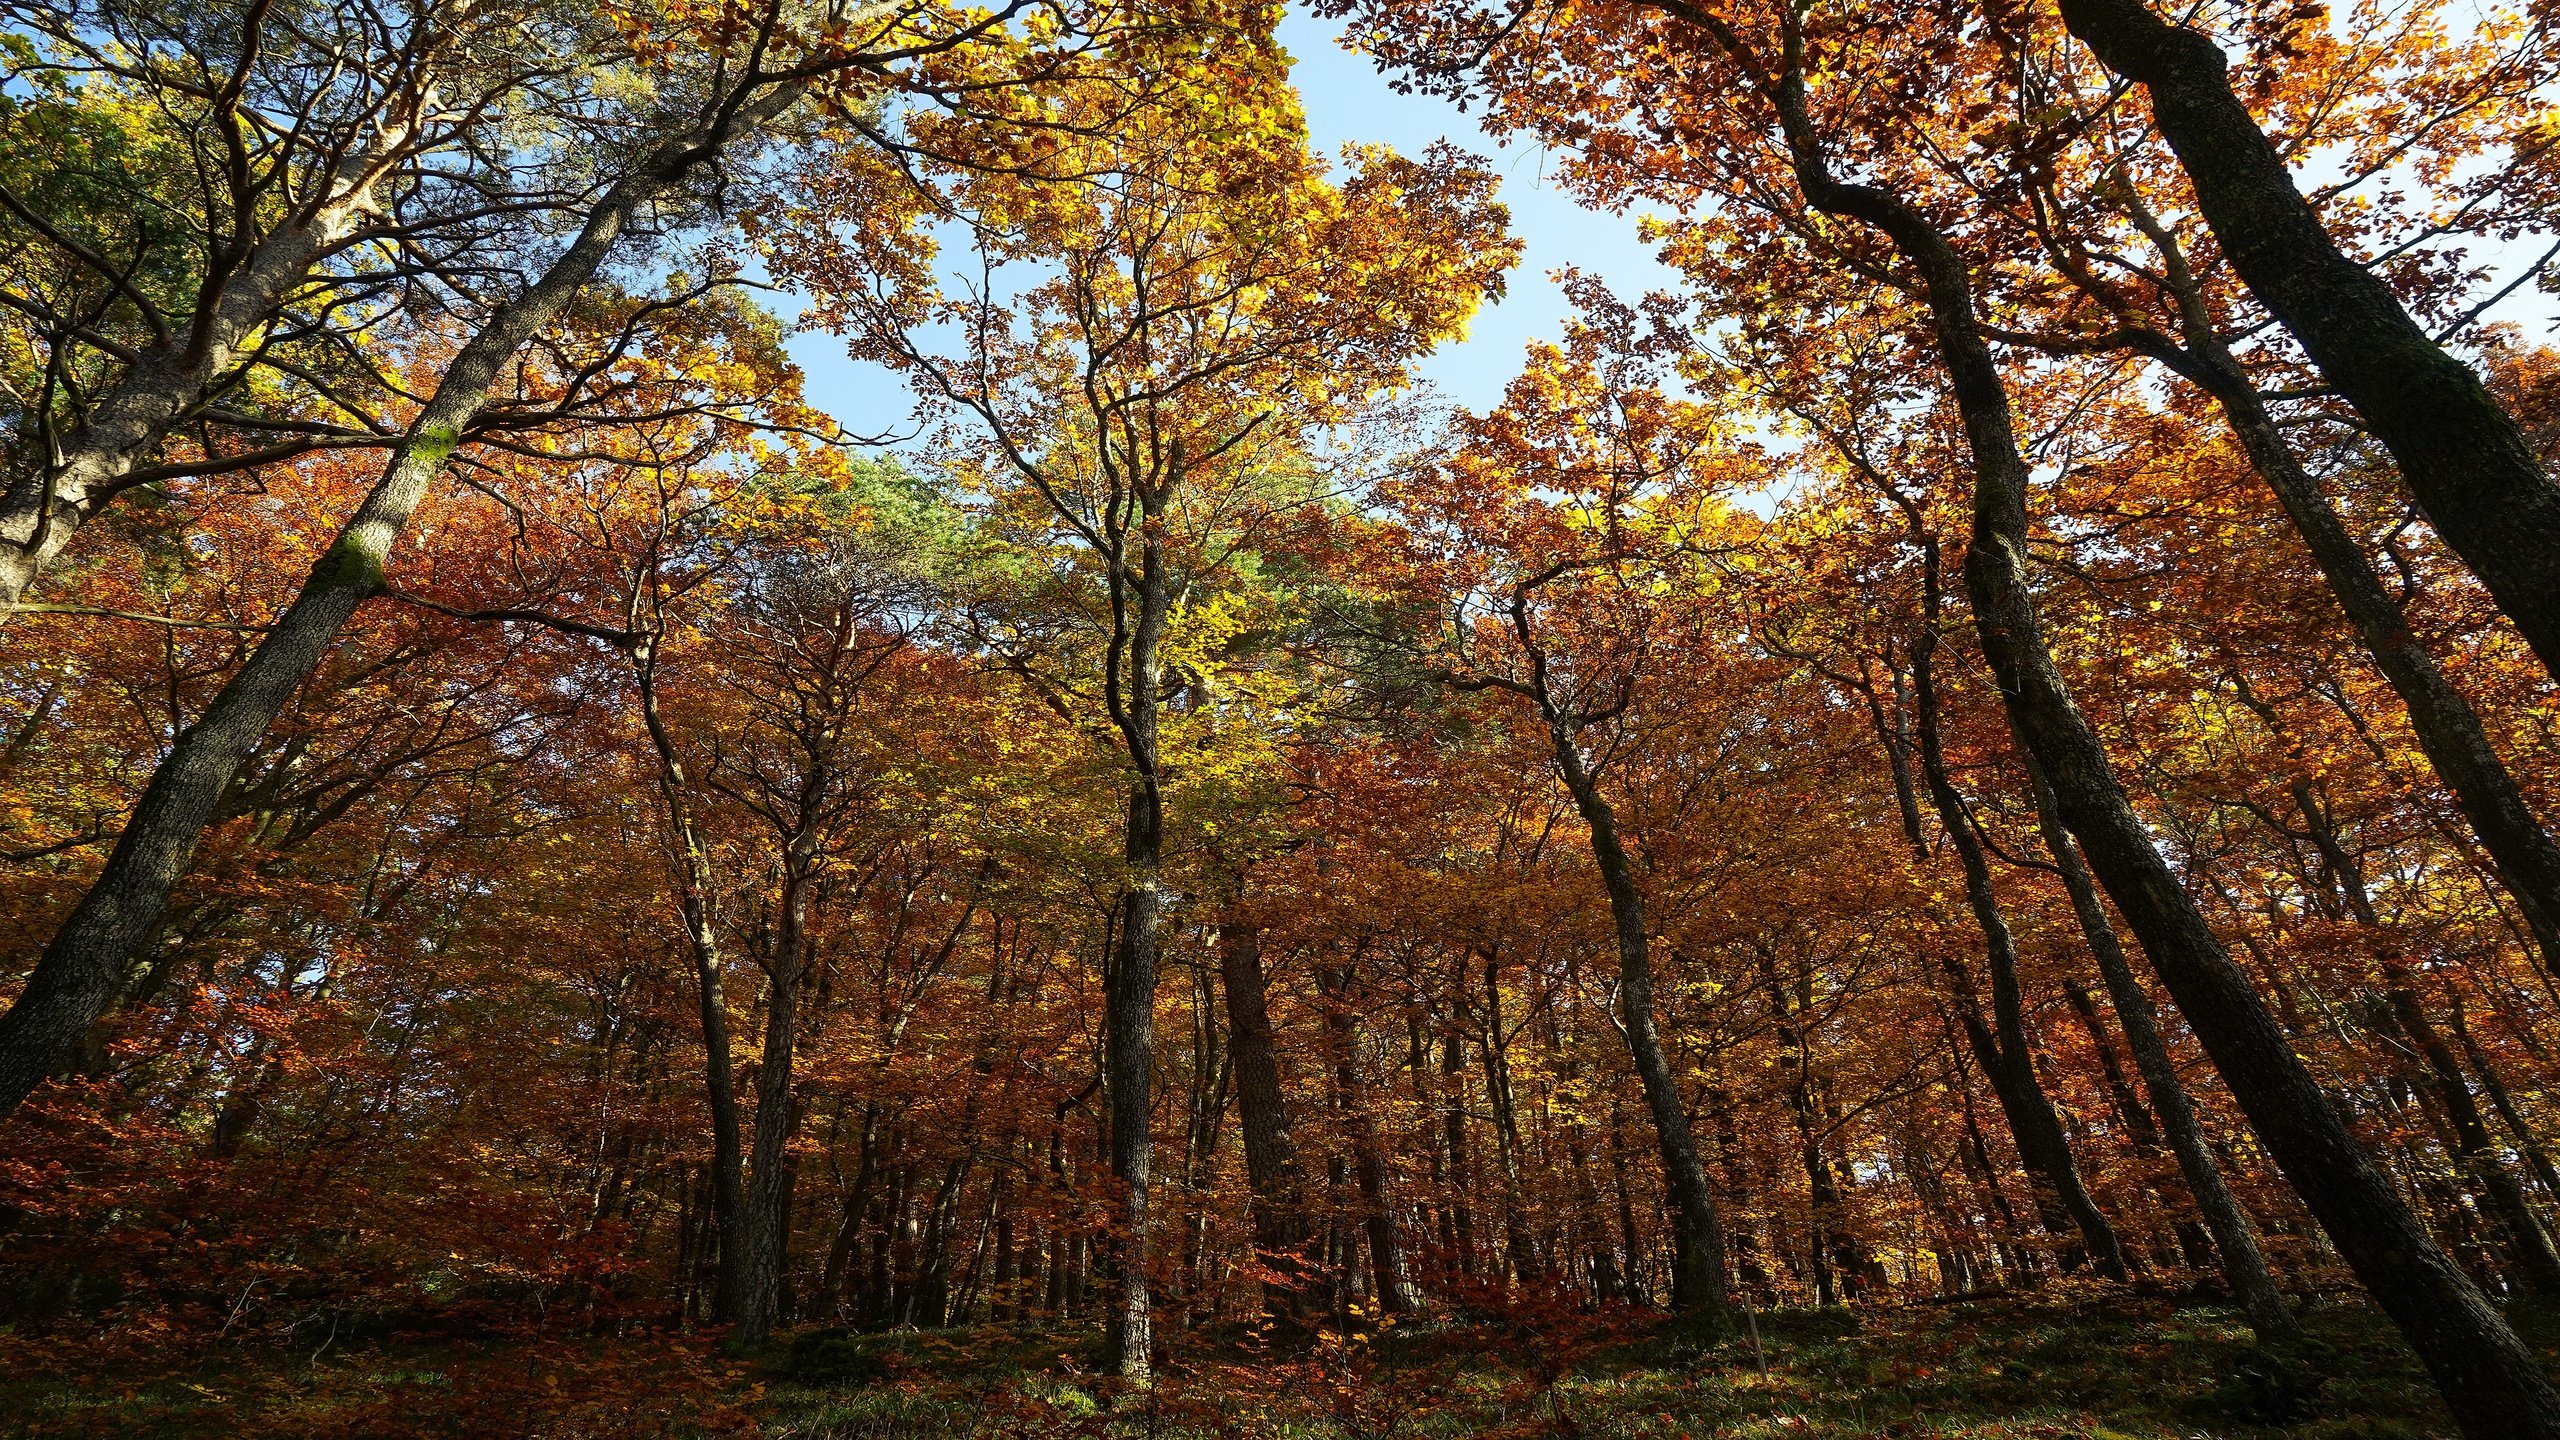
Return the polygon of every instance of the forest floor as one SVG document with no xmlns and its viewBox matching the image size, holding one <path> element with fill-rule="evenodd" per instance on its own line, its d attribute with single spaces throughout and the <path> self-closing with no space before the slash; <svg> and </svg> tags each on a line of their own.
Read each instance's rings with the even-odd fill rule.
<svg viewBox="0 0 2560 1440">
<path fill-rule="evenodd" d="M 2414 1440 L 2451 1431 L 2408 1352 L 2368 1308 L 2336 1305 L 2309 1313 L 2310 1347 L 2285 1365 L 2269 1365 L 2233 1312 L 2147 1297 L 2058 1289 L 2026 1298 L 1757 1315 L 1752 1334 L 1712 1339 L 1660 1315 L 1566 1313 L 1431 1321 L 1265 1349 L 1247 1334 L 1197 1337 L 1145 1392 L 1121 1391 L 1091 1375 L 1091 1332 L 999 1327 L 873 1335 L 807 1331 L 758 1357 L 728 1357 L 703 1342 L 369 1342 L 283 1356 L 228 1352 L 151 1364 L 145 1346 L 106 1366 L 63 1347 L 0 1335 L 0 1436 L 337 1437 L 763 1437 L 788 1440 L 1428 1440 L 1438 1437 L 1678 1437 L 1759 1440 L 1937 1437 L 1971 1440 Z"/>
</svg>

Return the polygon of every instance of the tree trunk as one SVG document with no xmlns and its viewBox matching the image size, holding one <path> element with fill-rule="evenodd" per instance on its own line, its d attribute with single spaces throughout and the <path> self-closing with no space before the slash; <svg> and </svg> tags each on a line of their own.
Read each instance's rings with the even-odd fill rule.
<svg viewBox="0 0 2560 1440">
<path fill-rule="evenodd" d="M 1463 1047 L 1457 1027 L 1450 1025 L 1441 1037 L 1440 1104 L 1449 1193 L 1450 1238 L 1458 1274 L 1471 1278 L 1476 1274 L 1478 1244 L 1475 1211 L 1468 1198 L 1475 1183 L 1466 1116 Z"/>
<path fill-rule="evenodd" d="M 1522 1283 L 1530 1283 L 1545 1275 L 1546 1265 L 1529 1222 L 1525 1193 L 1521 1181 L 1522 1148 L 1507 1053 L 1508 1035 L 1503 1017 L 1497 953 L 1488 950 L 1485 957 L 1485 1033 L 1482 1045 L 1482 1056 L 1503 1184 L 1505 1247 L 1512 1274 Z"/>
<path fill-rule="evenodd" d="M 2231 87 L 2224 55 L 2206 35 L 2161 20 L 2143 0 L 2063 0 L 2063 21 L 2110 70 L 2145 86 L 2160 133 L 2179 157 L 2205 218 L 2235 271 L 2391 452 L 2432 525 L 2475 572 L 2548 668 L 2560 675 L 2560 491 L 2522 432 L 2469 367 L 2443 349 L 2407 312 L 2386 282 L 2342 252 L 2298 189 L 2284 160 Z"/>
<path fill-rule="evenodd" d="M 608 189 L 568 247 L 523 294 L 502 305 L 456 354 L 376 481 L 251 655 L 159 764 L 104 866 L 53 938 L 0 1025 L 0 1119 L 13 1112 L 103 1014 L 129 957 L 156 923 L 251 748 L 313 671 L 357 606 L 378 591 L 391 548 L 472 421 L 484 410 L 508 360 L 584 291 L 634 216 L 740 137 L 782 113 L 800 93 L 792 85 L 720 107 L 711 122 L 655 148 L 638 168 Z"/>
<path fill-rule="evenodd" d="M 1621 843 L 1613 811 L 1583 760 L 1570 724 L 1550 712 L 1548 722 L 1555 760 L 1590 834 L 1591 846 L 1609 898 L 1619 952 L 1621 1022 L 1653 1121 L 1676 1222 L 1672 1302 L 1674 1309 L 1694 1311 L 1722 1325 L 1728 1307 L 1723 1234 L 1674 1075 L 1658 1035 L 1653 1014 L 1653 975 L 1644 910 L 1632 863 Z"/>
<path fill-rule="evenodd" d="M 774 952 L 769 963 L 764 1044 L 756 1075 L 757 1108 L 749 1162 L 746 1226 L 747 1254 L 736 1272 L 738 1291 L 730 1315 L 736 1343 L 760 1344 L 776 1321 L 790 1235 L 790 1180 L 787 1150 L 799 1116 L 791 1082 L 797 1037 L 799 994 L 806 949 L 807 890 L 817 842 L 817 806 L 808 805 L 801 831 L 787 847 Z"/>
<path fill-rule="evenodd" d="M 2029 580 L 2028 469 L 2017 447 L 2006 388 L 1973 314 L 1970 272 L 1930 222 L 1888 192 L 1832 178 L 1807 114 L 1801 71 L 1792 66 L 1775 93 L 1801 188 L 1814 208 L 1873 226 L 1921 273 L 1939 352 L 1963 420 L 1974 463 L 1973 529 L 1964 570 L 1983 647 L 2021 741 L 2048 773 L 2060 813 L 2267 1147 L 2364 1284 L 2406 1334 L 2466 1434 L 2481 1440 L 2560 1440 L 2560 1398 L 2535 1356 L 2432 1238 L 2335 1110 L 2243 972 L 2232 962 L 2117 783 L 2102 742 L 2078 710 L 2048 648 Z M 1788 19 L 1790 55 L 1801 54 L 1801 39 Z M 2560 606 L 2560 579 L 2543 591 Z"/>
<path fill-rule="evenodd" d="M 2320 486 L 2296 458 L 2249 376 L 2221 339 L 2202 288 L 2173 232 L 2137 206 L 2133 218 L 2157 248 L 2181 318 L 2184 349 L 2161 342 L 2136 347 L 2213 395 L 2250 461 L 2290 519 L 2354 629 L 2404 705 L 2419 748 L 2450 791 L 2525 917 L 2547 971 L 2560 974 L 2560 851 L 2495 748 L 2478 715 L 2420 641 Z"/>
<path fill-rule="evenodd" d="M 1992 994 L 1993 1022 L 1986 1027 L 1964 969 L 1950 954 L 1945 963 L 1956 983 L 1959 1020 L 2000 1101 L 2050 1229 L 2057 1208 L 2079 1236 L 2086 1257 L 2108 1279 L 2127 1280 L 2128 1269 L 2118 1236 L 2086 1188 L 2058 1115 L 2036 1074 L 2025 1020 L 2014 940 L 1995 896 L 1984 848 L 1945 764 L 1934 663 L 1939 606 L 1938 551 L 1935 538 L 1923 529 L 1919 537 L 1923 555 L 1922 628 L 1911 647 L 1911 667 L 1922 777 L 1943 829 L 1959 855 L 1968 901 L 1984 939 Z M 2065 1251 L 2063 1268 L 2074 1269 L 2077 1258 Z"/>
<path fill-rule="evenodd" d="M 1304 1272 L 1309 1235 L 1302 1178 L 1294 1146 L 1261 963 L 1260 930 L 1237 921 L 1219 926 L 1217 948 L 1230 1033 L 1228 1043 L 1236 1092 L 1257 1250 L 1292 1295 L 1284 1309 L 1295 1311 L 1304 1295 Z"/>
<path fill-rule="evenodd" d="M 2520 1184 L 2497 1152 L 2461 1066 L 2415 993 L 2416 978 L 2402 953 L 2399 937 L 2381 920 L 2359 864 L 2348 850 L 2308 780 L 2294 778 L 2288 789 L 2337 895 L 2358 928 L 2372 940 L 2384 981 L 2384 999 L 2399 1034 L 2423 1064 L 2456 1159 L 2487 1196 L 2507 1239 L 2511 1265 L 2525 1288 L 2545 1297 L 2560 1296 L 2560 1253 L 2533 1212 Z"/>
<path fill-rule="evenodd" d="M 1354 1178 L 1360 1195 L 1361 1219 L 1371 1259 L 1372 1291 L 1387 1314 L 1401 1316 L 1420 1308 L 1388 1186 L 1385 1156 L 1358 1067 L 1357 1033 L 1351 1009 L 1351 971 L 1345 966 L 1328 969 L 1321 980 L 1326 991 L 1325 1027 L 1334 1065 L 1334 1092 L 1351 1146 Z"/>
<path fill-rule="evenodd" d="M 2192 1101 L 2168 1051 L 2151 999 L 2134 973 L 2078 849 L 2063 826 L 2049 785 L 2032 756 L 2023 757 L 2033 789 L 2041 832 L 2059 870 L 2161 1126 L 2209 1232 L 2221 1271 L 2262 1342 L 2271 1343 L 2297 1338 L 2300 1330 L 2269 1270 L 2246 1213 L 2228 1189 Z"/>
<path fill-rule="evenodd" d="M 2546 1195 L 2560 1202 L 2560 1169 L 2556 1169 L 2544 1144 L 2519 1109 L 2498 1071 L 2472 1032 L 2458 993 L 2449 1008 L 2448 1021 L 2495 1108 Z"/>
<path fill-rule="evenodd" d="M 1169 580 L 1159 532 L 1162 496 L 1149 498 L 1139 538 L 1140 558 L 1133 589 L 1134 621 L 1115 676 L 1109 678 L 1133 773 L 1123 837 L 1127 879 L 1120 906 L 1119 945 L 1106 981 L 1105 1050 L 1113 1204 L 1109 1254 L 1113 1296 L 1105 1326 L 1104 1367 L 1124 1379 L 1143 1382 L 1152 1372 L 1152 1305 L 1149 1239 L 1153 1038 L 1159 942 L 1164 906 L 1162 885 L 1163 809 L 1157 745 L 1159 650 L 1169 604 Z"/>
<path fill-rule="evenodd" d="M 200 299 L 191 324 L 137 353 L 118 381 L 92 400 L 82 421 L 61 436 L 56 453 L 11 483 L 0 501 L 0 623 L 85 524 L 136 481 L 135 469 L 205 404 L 217 383 L 230 374 L 244 341 L 278 320 L 288 296 L 303 286 L 322 255 L 344 238 L 366 203 L 381 153 L 402 149 L 413 129 L 407 124 L 384 127 L 372 156 L 348 158 L 324 202 L 293 206 Z"/>
</svg>

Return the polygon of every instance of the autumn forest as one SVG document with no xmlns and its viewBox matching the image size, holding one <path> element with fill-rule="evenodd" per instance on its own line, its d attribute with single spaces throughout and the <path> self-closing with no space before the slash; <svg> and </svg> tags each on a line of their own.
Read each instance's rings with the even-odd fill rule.
<svg viewBox="0 0 2560 1440">
<path fill-rule="evenodd" d="M 1529 1437 L 2560 1438 L 2560 348 L 2560 7 L 2502 0 L 1314 0 L 1364 76 L 1478 125 L 1470 144 L 1320 146 L 1269 0 L 0 0 L 0 1436 Z M 1660 258 L 1661 287 L 1525 264 L 1510 153 Z M 1467 402 L 1425 372 L 1532 282 L 1564 312 Z"/>
</svg>

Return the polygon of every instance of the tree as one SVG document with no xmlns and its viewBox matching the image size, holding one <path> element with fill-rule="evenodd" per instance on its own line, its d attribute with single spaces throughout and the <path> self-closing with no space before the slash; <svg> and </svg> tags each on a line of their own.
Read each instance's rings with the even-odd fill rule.
<svg viewBox="0 0 2560 1440">
<path fill-rule="evenodd" d="M 2074 0 L 2060 8 L 2064 22 L 2110 69 L 2143 86 L 2162 136 L 2177 153 L 2205 218 L 2236 271 L 2391 452 L 2432 523 L 2486 585 L 2550 670 L 2560 671 L 2560 487 L 2474 370 L 2447 351 L 2414 320 L 2386 281 L 2345 254 L 2299 191 L 2289 166 L 2230 85 L 2226 56 L 2202 30 L 2163 20 L 2139 0 Z"/>
<path fill-rule="evenodd" d="M 1265 33 L 1247 24 L 1206 71 L 1164 71 L 1142 87 L 1096 86 L 1061 93 L 1024 148 L 1007 152 L 970 129 L 934 133 L 928 143 L 945 156 L 947 211 L 967 224 L 984 274 L 971 296 L 923 309 L 861 279 L 886 268 L 857 257 L 881 237 L 850 231 L 785 263 L 809 278 L 858 352 L 909 371 L 922 395 L 975 421 L 989 483 L 1022 487 L 1058 526 L 1062 564 L 1099 571 L 1099 704 L 1127 767 L 1127 815 L 1105 1026 L 1118 1291 L 1106 1340 L 1111 1368 L 1130 1379 L 1148 1374 L 1151 1307 L 1147 1248 L 1154 1009 L 1165 909 L 1164 646 L 1176 607 L 1202 578 L 1201 533 L 1297 430 L 1345 413 L 1401 383 L 1411 357 L 1458 327 L 1510 263 L 1488 175 L 1449 151 L 1415 162 L 1369 151 L 1339 189 L 1323 179 Z M 936 321 L 964 337 L 957 355 L 934 350 Z"/>
<path fill-rule="evenodd" d="M 1419 532 L 1410 543 L 1430 603 L 1446 606 L 1445 639 L 1418 660 L 1437 681 L 1459 691 L 1496 691 L 1527 702 L 1545 735 L 1552 764 L 1584 822 L 1616 927 L 1619 1021 L 1638 1071 L 1679 1223 L 1673 1304 L 1724 1322 L 1727 1305 L 1725 1240 L 1677 1080 L 1656 1028 L 1652 945 L 1639 875 L 1599 772 L 1628 738 L 1621 724 L 1645 675 L 1684 625 L 1675 608 L 1699 583 L 1689 569 L 1718 542 L 1717 491 L 1750 484 L 1750 465 L 1698 407 L 1668 398 L 1645 363 L 1636 314 L 1584 288 L 1585 316 L 1562 349 L 1536 349 L 1499 410 L 1470 424 L 1460 448 L 1430 485 L 1402 492 Z"/>
<path fill-rule="evenodd" d="M 790 39 L 783 16 L 769 9 L 742 31 L 697 56 L 704 66 L 689 114 L 677 86 L 650 146 L 583 212 L 578 232 L 524 289 L 499 305 L 454 353 L 385 465 L 381 478 L 348 518 L 302 589 L 206 712 L 174 743 L 83 901 L 50 942 L 29 984 L 0 1022 L 0 1112 L 16 1107 L 111 1001 L 120 964 L 162 914 L 170 888 L 187 867 L 217 799 L 232 781 L 245 754 L 356 609 L 379 590 L 392 547 L 473 422 L 488 408 L 517 353 L 586 294 L 629 227 L 735 148 L 750 145 L 781 116 L 842 75 L 892 69 L 911 52 L 899 34 L 875 34 L 847 54 L 828 44 L 810 56 L 792 56 L 773 47 Z M 966 47 L 990 28 L 985 19 L 968 19 L 917 46 L 928 56 Z"/>
</svg>

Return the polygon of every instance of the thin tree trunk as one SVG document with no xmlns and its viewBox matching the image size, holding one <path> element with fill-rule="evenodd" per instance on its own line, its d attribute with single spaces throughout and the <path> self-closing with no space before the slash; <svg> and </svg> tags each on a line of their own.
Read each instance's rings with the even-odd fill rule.
<svg viewBox="0 0 2560 1440">
<path fill-rule="evenodd" d="M 2058 1115 L 2036 1075 L 2025 1020 L 2014 940 L 1994 894 L 1985 850 L 1945 764 L 1934 663 L 1939 607 L 1938 551 L 1935 539 L 1915 516 L 1923 557 L 1922 630 L 1911 645 L 1911 668 L 1922 778 L 1943 829 L 1959 855 L 1968 902 L 1984 938 L 1994 1020 L 1986 1027 L 1962 967 L 1950 954 L 1945 964 L 1957 983 L 1958 1018 L 1999 1098 L 2051 1229 L 2052 1211 L 2058 1208 L 2079 1236 L 2086 1256 L 2107 1279 L 2126 1280 L 2128 1269 L 2118 1236 L 2086 1187 Z M 2065 1252 L 2064 1268 L 2074 1268 L 2074 1257 Z"/>
<path fill-rule="evenodd" d="M 2025 756 L 2043 837 L 2060 873 L 2159 1121 L 2209 1233 L 2221 1271 L 2262 1342 L 2273 1343 L 2297 1338 L 2300 1330 L 2272 1276 L 2247 1215 L 2226 1185 L 2193 1103 L 2166 1047 L 2154 1005 L 2133 971 L 2079 851 L 2062 824 L 2049 784 L 2032 756 Z"/>
<path fill-rule="evenodd" d="M 738 1295 L 731 1314 L 734 1341 L 749 1345 L 760 1343 L 776 1321 L 790 1235 L 790 1179 L 786 1153 L 799 1116 L 791 1081 L 797 1037 L 800 983 L 805 960 L 807 892 L 817 841 L 817 805 L 807 804 L 801 829 L 787 844 L 777 936 L 769 965 L 764 1043 L 756 1074 L 757 1107 L 749 1161 L 746 1234 L 748 1253 L 736 1273 Z"/>
<path fill-rule="evenodd" d="M 1721 1325 L 1728 1309 L 1723 1232 L 1675 1078 L 1657 1032 L 1653 1012 L 1654 981 L 1644 909 L 1633 866 L 1620 840 L 1614 813 L 1583 761 L 1572 728 L 1550 710 L 1548 721 L 1555 760 L 1590 834 L 1591 846 L 1609 898 L 1620 962 L 1620 1020 L 1653 1121 L 1676 1222 L 1672 1307 L 1699 1313 Z"/>
<path fill-rule="evenodd" d="M 2511 1265 L 2525 1288 L 2545 1297 L 2560 1295 L 2560 1253 L 2533 1211 L 2521 1186 L 2498 1154 L 2463 1070 L 2415 992 L 2416 979 L 2402 953 L 2398 936 L 2382 922 L 2358 863 L 2349 853 L 2309 782 L 2296 777 L 2288 789 L 2339 898 L 2360 931 L 2372 939 L 2384 982 L 2384 999 L 2401 1037 L 2424 1065 L 2449 1144 L 2461 1166 L 2485 1192 L 2507 1239 Z"/>
<path fill-rule="evenodd" d="M 1309 1237 L 1303 1182 L 1295 1150 L 1265 988 L 1259 929 L 1233 920 L 1220 925 L 1216 941 L 1229 1028 L 1228 1045 L 1236 1092 L 1257 1250 L 1292 1295 L 1287 1309 L 1295 1311 L 1304 1295 L 1305 1252 Z"/>
<path fill-rule="evenodd" d="M 2556 1170 L 2545 1145 L 2520 1111 L 2498 1071 L 2473 1034 L 2458 994 L 2448 1010 L 2448 1019 L 2486 1093 L 2547 1196 L 2560 1202 L 2560 1170 Z"/>
<path fill-rule="evenodd" d="M 1476 1275 L 1478 1244 L 1475 1210 L 1468 1198 L 1475 1183 L 1465 1104 L 1464 1057 L 1461 1037 L 1453 1023 L 1442 1036 L 1440 1071 L 1441 1114 L 1450 1198 L 1448 1211 L 1458 1274 L 1468 1277 Z"/>
<path fill-rule="evenodd" d="M 1546 1265 L 1528 1218 L 1525 1193 L 1521 1182 L 1522 1146 L 1507 1053 L 1508 1036 L 1503 1017 L 1498 965 L 1495 953 L 1487 951 L 1485 975 L 1485 1034 L 1482 1044 L 1482 1056 L 1503 1184 L 1505 1244 L 1510 1267 L 1518 1282 L 1531 1283 L 1545 1275 Z"/>
<path fill-rule="evenodd" d="M 1334 1065 L 1334 1088 L 1352 1150 L 1353 1175 L 1360 1195 L 1361 1219 L 1371 1258 L 1372 1291 L 1387 1314 L 1403 1316 L 1419 1308 L 1388 1185 L 1384 1153 L 1357 1064 L 1357 1033 L 1350 1007 L 1352 975 L 1347 966 L 1330 968 L 1322 978 L 1327 995 L 1325 1026 Z"/>
</svg>

